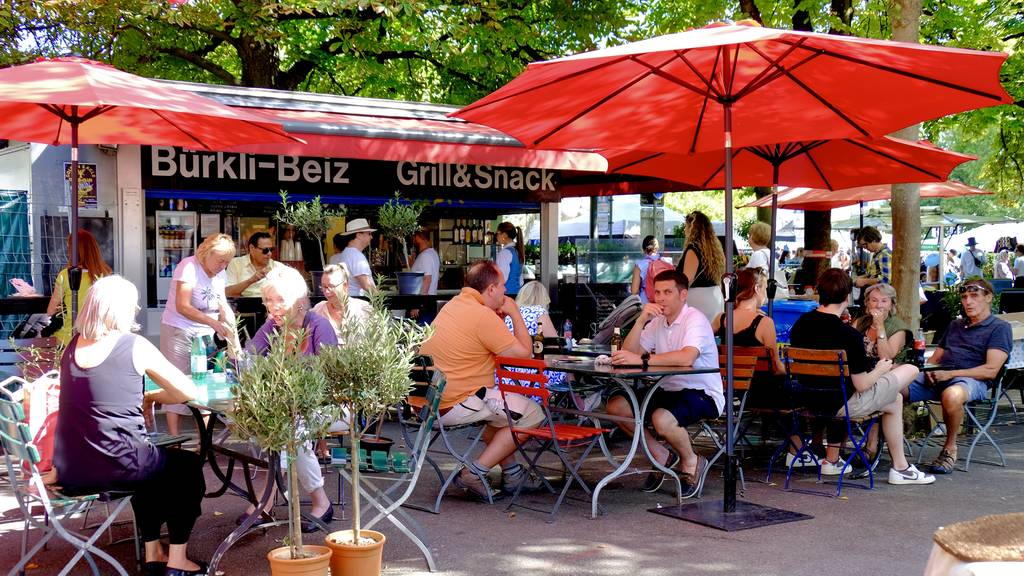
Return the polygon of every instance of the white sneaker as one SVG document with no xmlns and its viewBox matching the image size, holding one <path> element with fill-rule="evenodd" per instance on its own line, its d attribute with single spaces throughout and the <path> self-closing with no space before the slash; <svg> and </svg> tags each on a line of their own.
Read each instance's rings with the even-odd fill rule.
<svg viewBox="0 0 1024 576">
<path fill-rule="evenodd" d="M 908 484 L 932 484 L 936 478 L 932 475 L 924 473 L 918 470 L 914 465 L 910 465 L 906 470 L 899 471 L 894 468 L 890 469 L 888 477 L 888 483 L 897 485 Z"/>
<path fill-rule="evenodd" d="M 805 452 L 800 455 L 800 457 L 798 461 L 792 453 L 786 453 L 786 467 L 800 468 L 807 467 L 814 467 L 818 465 L 814 458 L 810 453 Z"/>
<path fill-rule="evenodd" d="M 820 459 L 821 471 L 821 475 L 826 476 L 832 476 L 849 474 L 852 470 L 852 467 L 847 465 L 847 464 L 841 457 L 837 457 L 837 461 L 834 463 L 824 459 Z"/>
</svg>

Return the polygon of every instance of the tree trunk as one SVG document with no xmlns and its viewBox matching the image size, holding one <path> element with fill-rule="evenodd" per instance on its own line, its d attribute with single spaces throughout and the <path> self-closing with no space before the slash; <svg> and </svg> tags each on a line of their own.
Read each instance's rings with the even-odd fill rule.
<svg viewBox="0 0 1024 576">
<path fill-rule="evenodd" d="M 813 27 L 810 15 L 806 8 L 800 5 L 804 3 L 800 0 L 794 0 L 793 4 L 795 9 L 792 18 L 793 30 L 802 31 L 813 31 Z"/>
<path fill-rule="evenodd" d="M 891 280 L 897 295 L 897 303 L 900 314 L 915 333 L 919 326 L 920 318 L 919 289 L 920 283 L 920 250 L 921 228 L 919 187 L 915 184 L 893 185 L 891 198 L 893 250 Z M 922 13 L 922 0 L 894 0 L 890 6 L 890 20 L 893 26 L 892 40 L 919 43 L 920 20 Z M 915 125 L 895 133 L 894 136 L 913 141 L 918 139 L 919 126 Z"/>
<path fill-rule="evenodd" d="M 754 0 L 740 0 L 739 2 L 741 13 L 747 17 L 748 17 L 763 25 L 763 22 L 761 14 Z"/>
</svg>

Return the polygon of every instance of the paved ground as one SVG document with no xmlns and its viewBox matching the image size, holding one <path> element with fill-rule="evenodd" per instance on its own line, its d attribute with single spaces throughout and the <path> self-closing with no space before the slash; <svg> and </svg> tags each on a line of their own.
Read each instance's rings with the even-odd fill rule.
<svg viewBox="0 0 1024 576">
<path fill-rule="evenodd" d="M 969 473 L 959 471 L 928 486 L 890 486 L 884 483 L 887 461 L 881 464 L 883 481 L 872 491 L 851 489 L 840 499 L 783 491 L 779 486 L 763 484 L 764 469 L 750 469 L 744 500 L 814 515 L 812 520 L 729 533 L 649 513 L 648 508 L 673 502 L 667 491 L 653 495 L 638 491 L 641 476 L 633 476 L 609 486 L 601 498 L 607 514 L 592 521 L 587 505 L 569 500 L 554 523 L 546 523 L 544 515 L 524 510 L 506 513 L 504 503 L 489 506 L 462 500 L 452 491 L 440 515 L 412 512 L 427 530 L 442 575 L 614 575 L 735 574 L 772 576 L 814 574 L 920 574 L 925 566 L 934 530 L 943 525 L 987 514 L 1024 510 L 1024 426 L 1001 416 L 995 433 L 1001 439 L 1010 464 L 1005 468 L 973 463 Z M 207 500 L 190 547 L 193 558 L 208 559 L 221 539 L 229 533 L 244 503 L 235 497 Z M 269 573 L 264 554 L 279 544 L 285 530 L 277 528 L 247 537 L 231 550 L 221 568 L 225 574 L 252 576 Z M 9 491 L 0 487 L 0 571 L 6 572 L 17 558 L 20 532 L 19 513 Z M 426 574 L 425 565 L 417 549 L 395 530 L 384 527 L 388 540 L 385 550 L 386 574 Z M 70 554 L 68 546 L 56 543 L 38 561 L 29 574 L 55 574 Z M 439 485 L 434 475 L 425 473 L 416 500 L 426 501 Z M 723 487 L 719 471 L 713 470 L 703 499 L 719 498 Z M 109 546 L 109 550 L 130 565 L 132 552 L 129 544 Z M 801 488 L 826 489 L 807 477 L 798 483 Z M 601 474 L 603 464 L 595 459 L 589 477 Z M 551 500 L 540 495 L 532 500 L 544 505 Z M 348 522 L 336 519 L 332 527 L 345 528 Z M 117 528 L 114 536 L 128 535 L 128 528 Z M 336 476 L 328 480 L 329 492 L 336 486 Z M 991 451 L 985 448 L 975 456 L 989 456 Z M 309 534 L 308 542 L 317 542 L 321 537 Z M 83 573 L 84 563 L 74 573 Z"/>
</svg>

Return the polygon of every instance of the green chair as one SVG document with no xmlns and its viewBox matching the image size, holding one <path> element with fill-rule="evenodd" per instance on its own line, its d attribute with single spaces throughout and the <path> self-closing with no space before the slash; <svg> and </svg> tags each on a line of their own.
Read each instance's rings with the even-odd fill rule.
<svg viewBox="0 0 1024 576">
<path fill-rule="evenodd" d="M 54 537 L 59 537 L 73 546 L 77 551 L 60 572 L 59 576 L 69 574 L 81 559 L 85 559 L 94 575 L 101 574 L 94 557 L 98 557 L 112 566 L 119 576 L 129 576 L 118 561 L 96 546 L 96 541 L 129 505 L 131 494 L 123 492 L 108 492 L 76 496 L 63 495 L 58 488 L 45 485 L 39 472 L 40 453 L 32 442 L 28 425 L 24 421 L 24 413 L 20 404 L 0 397 L 0 432 L 9 479 L 24 519 L 22 534 L 20 559 L 8 574 L 24 574 L 25 565 Z M 88 536 L 73 531 L 66 526 L 73 516 L 84 511 L 95 502 L 109 502 L 112 508 L 106 519 Z M 42 531 L 39 539 L 29 550 L 28 545 L 30 527 Z M 35 507 L 41 507 L 42 514 L 32 512 Z"/>
</svg>

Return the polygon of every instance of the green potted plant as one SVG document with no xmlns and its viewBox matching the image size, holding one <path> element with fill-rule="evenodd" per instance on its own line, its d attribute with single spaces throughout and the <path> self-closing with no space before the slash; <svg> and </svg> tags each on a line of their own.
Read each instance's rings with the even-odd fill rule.
<svg viewBox="0 0 1024 576">
<path fill-rule="evenodd" d="M 302 331 L 294 328 L 282 327 L 271 335 L 269 349 L 264 356 L 253 355 L 240 361 L 234 393 L 235 398 L 233 416 L 237 436 L 251 440 L 265 450 L 286 453 L 289 494 L 299 495 L 294 456 L 303 445 L 326 435 L 331 423 L 340 417 L 340 407 L 329 402 L 325 375 L 320 370 L 315 356 L 305 356 L 293 342 L 302 341 Z M 289 530 L 285 545 L 268 553 L 272 574 L 326 574 L 331 552 L 328 547 L 303 545 L 299 497 L 289 498 L 288 512 Z"/>
<path fill-rule="evenodd" d="M 361 529 L 360 480 L 360 446 L 368 426 L 375 426 L 378 430 L 387 408 L 401 402 L 413 387 L 409 372 L 419 347 L 432 333 L 431 329 L 403 319 L 394 319 L 384 304 L 384 296 L 378 292 L 371 294 L 372 311 L 365 321 L 346 324 L 343 328 L 343 346 L 323 348 L 318 356 L 320 370 L 328 384 L 328 393 L 334 403 L 347 406 L 351 458 L 350 463 L 352 486 L 352 529 L 331 533 L 325 541 L 333 550 L 331 562 L 332 574 L 355 574 L 372 576 L 380 573 L 384 535 L 375 531 Z M 371 424 L 364 426 L 359 422 L 362 414 Z"/>
<path fill-rule="evenodd" d="M 321 267 L 326 267 L 323 247 L 326 236 L 332 225 L 332 219 L 342 217 L 347 213 L 345 207 L 341 204 L 337 210 L 327 208 L 322 204 L 319 196 L 314 197 L 312 201 L 302 201 L 289 204 L 287 191 L 280 190 L 281 208 L 275 214 L 275 218 L 282 224 L 292 226 L 296 229 L 317 240 L 319 252 Z"/>
<path fill-rule="evenodd" d="M 418 294 L 421 286 L 423 273 L 407 271 L 409 266 L 408 260 L 407 239 L 415 233 L 419 226 L 419 219 L 427 203 L 421 200 L 415 201 L 409 201 L 403 200 L 397 191 L 394 197 L 380 207 L 378 211 L 378 225 L 385 237 L 393 240 L 397 240 L 400 245 L 400 261 L 403 271 L 398 273 L 398 285 L 400 294 Z"/>
</svg>

